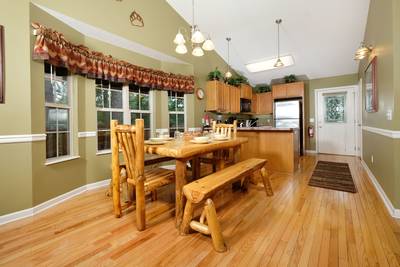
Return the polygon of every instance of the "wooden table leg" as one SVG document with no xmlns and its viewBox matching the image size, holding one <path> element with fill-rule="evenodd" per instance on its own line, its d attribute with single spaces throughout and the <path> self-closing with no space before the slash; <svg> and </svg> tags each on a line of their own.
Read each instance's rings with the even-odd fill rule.
<svg viewBox="0 0 400 267">
<path fill-rule="evenodd" d="M 237 146 L 233 148 L 233 157 L 234 163 L 236 163 L 240 161 L 240 146 Z"/>
<path fill-rule="evenodd" d="M 225 151 L 221 150 L 217 152 L 216 160 L 217 162 L 217 169 L 218 171 L 224 169 L 225 165 L 224 152 Z"/>
<path fill-rule="evenodd" d="M 196 157 L 192 159 L 192 179 L 195 180 L 200 178 L 201 177 L 200 170 L 200 159 L 197 157 Z"/>
<path fill-rule="evenodd" d="M 180 227 L 182 220 L 184 205 L 184 201 L 185 201 L 182 190 L 183 186 L 188 183 L 187 182 L 186 171 L 186 167 L 187 159 L 177 159 L 176 162 L 175 180 L 176 190 L 175 189 L 176 197 L 175 195 L 176 202 L 175 211 L 176 227 Z"/>
</svg>

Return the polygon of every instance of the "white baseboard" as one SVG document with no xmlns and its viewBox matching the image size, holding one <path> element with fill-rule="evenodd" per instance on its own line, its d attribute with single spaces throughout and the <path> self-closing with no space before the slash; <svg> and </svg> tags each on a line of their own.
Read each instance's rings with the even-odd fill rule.
<svg viewBox="0 0 400 267">
<path fill-rule="evenodd" d="M 306 150 L 306 152 L 305 150 L 306 154 L 317 154 L 317 151 L 315 150 Z"/>
<path fill-rule="evenodd" d="M 374 175 L 367 165 L 364 160 L 361 160 L 362 165 L 367 173 L 368 176 L 371 181 L 372 182 L 381 198 L 389 212 L 390 215 L 395 218 L 400 219 L 400 209 L 396 209 L 393 205 L 389 198 L 387 196 L 383 189 Z"/>
<path fill-rule="evenodd" d="M 68 192 L 49 200 L 31 208 L 7 214 L 0 216 L 0 225 L 1 225 L 18 220 L 25 218 L 30 217 L 46 210 L 63 202 L 84 192 L 92 190 L 103 187 L 108 186 L 110 182 L 110 179 L 106 179 L 101 181 L 85 185 Z"/>
</svg>

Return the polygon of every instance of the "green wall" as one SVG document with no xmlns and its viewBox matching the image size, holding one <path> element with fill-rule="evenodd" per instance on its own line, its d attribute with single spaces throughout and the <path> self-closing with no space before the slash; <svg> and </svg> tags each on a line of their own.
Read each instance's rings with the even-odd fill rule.
<svg viewBox="0 0 400 267">
<path fill-rule="evenodd" d="M 363 125 L 372 127 L 400 131 L 400 74 L 400 59 L 399 55 L 400 45 L 400 5 L 398 0 L 371 0 L 364 40 L 365 44 L 371 44 L 374 48 L 370 56 L 360 62 L 359 73 L 360 78 L 364 78 L 364 71 L 368 64 L 374 56 L 377 56 L 377 79 L 378 97 L 379 103 L 378 112 L 372 113 L 363 112 Z M 399 166 L 400 156 L 400 140 L 369 132 L 363 130 L 363 158 L 366 163 L 373 173 L 395 207 L 395 208 L 400 209 L 400 170 Z M 387 120 L 385 113 L 390 109 L 394 111 L 393 120 Z M 363 88 L 363 95 L 365 95 L 365 88 Z M 375 159 L 372 163 L 372 157 Z"/>
<path fill-rule="evenodd" d="M 315 118 L 315 90 L 318 89 L 354 85 L 358 83 L 358 74 L 349 74 L 347 75 L 343 75 L 339 76 L 316 79 L 305 81 L 305 118 L 306 124 L 305 122 L 306 130 L 308 126 L 315 126 L 315 123 L 310 123 L 310 118 Z M 316 150 L 316 137 L 309 138 L 306 131 L 306 150 Z"/>
<path fill-rule="evenodd" d="M 44 89 L 43 62 L 31 61 L 31 53 L 35 38 L 31 33 L 30 22 L 37 22 L 63 33 L 68 40 L 141 66 L 177 73 L 195 76 L 196 87 L 204 87 L 207 73 L 216 67 L 223 68 L 226 64 L 215 52 L 207 53 L 203 58 L 196 58 L 189 54 L 179 55 L 175 53 L 172 41 L 179 26 L 189 26 L 164 0 L 146 1 L 103 1 L 87 0 L 83 1 L 71 0 L 54 1 L 46 0 L 34 1 L 36 3 L 126 38 L 169 55 L 179 58 L 188 64 L 177 64 L 165 62 L 123 49 L 85 36 L 51 16 L 26 0 L 12 1 L 2 1 L 0 12 L 0 24 L 5 25 L 6 53 L 6 104 L 0 106 L 0 135 L 35 134 L 45 134 Z M 0 144 L 0 167 L 2 171 L 0 175 L 0 215 L 32 207 L 83 185 L 103 180 L 110 177 L 110 155 L 96 155 L 96 137 L 79 138 L 75 137 L 74 140 L 79 158 L 61 163 L 45 166 L 45 141 L 5 144 Z M 76 102 L 77 120 L 75 132 L 96 131 L 95 85 L 94 80 L 75 75 L 73 78 L 77 95 Z M 167 98 L 166 91 L 154 91 L 155 104 L 154 111 L 155 127 L 168 127 Z M 204 108 L 204 100 L 200 101 L 193 95 L 187 95 L 187 127 L 199 126 Z M 134 7 L 145 19 L 145 28 L 132 27 L 129 22 L 129 16 Z"/>
</svg>

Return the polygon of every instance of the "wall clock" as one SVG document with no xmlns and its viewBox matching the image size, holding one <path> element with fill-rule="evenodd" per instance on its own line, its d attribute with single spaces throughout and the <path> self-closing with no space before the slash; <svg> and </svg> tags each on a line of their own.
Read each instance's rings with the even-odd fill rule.
<svg viewBox="0 0 400 267">
<path fill-rule="evenodd" d="M 197 88 L 195 93 L 196 93 L 197 98 L 200 100 L 204 99 L 205 93 L 203 89 L 199 88 Z"/>
</svg>

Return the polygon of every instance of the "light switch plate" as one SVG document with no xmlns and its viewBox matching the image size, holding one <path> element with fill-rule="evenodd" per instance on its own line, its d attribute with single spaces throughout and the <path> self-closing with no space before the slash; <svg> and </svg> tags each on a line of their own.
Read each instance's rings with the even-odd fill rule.
<svg viewBox="0 0 400 267">
<path fill-rule="evenodd" d="M 391 121 L 393 116 L 393 113 L 391 109 L 390 109 L 386 111 L 386 116 L 387 120 Z"/>
<path fill-rule="evenodd" d="M 315 119 L 314 121 L 314 118 L 310 118 L 309 121 L 310 123 L 314 123 Z"/>
</svg>

